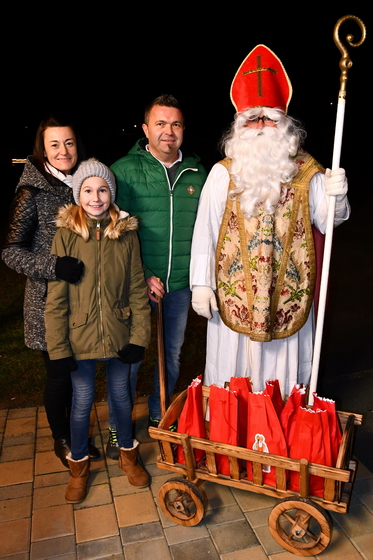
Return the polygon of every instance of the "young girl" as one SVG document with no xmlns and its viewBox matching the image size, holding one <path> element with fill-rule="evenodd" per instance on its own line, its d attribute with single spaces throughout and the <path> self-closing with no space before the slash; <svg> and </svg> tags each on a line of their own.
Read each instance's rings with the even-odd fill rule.
<svg viewBox="0 0 373 560">
<path fill-rule="evenodd" d="M 49 282 L 45 317 L 48 352 L 57 369 L 71 371 L 73 394 L 71 417 L 71 452 L 68 456 L 70 477 L 66 492 L 66 502 L 77 503 L 85 499 L 89 470 L 89 459 L 87 446 L 91 409 L 94 401 L 96 360 L 104 360 L 106 364 L 107 384 L 118 434 L 118 444 L 120 448 L 119 466 L 127 475 L 130 483 L 141 488 L 150 485 L 149 475 L 138 462 L 139 442 L 132 437 L 132 401 L 130 383 L 130 364 L 141 360 L 150 337 L 150 310 L 142 267 L 137 231 L 137 219 L 120 210 L 113 204 L 116 189 L 114 176 L 106 166 L 94 159 L 90 159 L 80 165 L 73 178 L 72 186 L 76 206 L 71 204 L 60 209 L 57 216 L 58 229 L 53 242 L 52 251 L 55 255 L 72 257 L 84 262 L 84 271 L 80 280 L 74 284 L 59 280 Z"/>
</svg>

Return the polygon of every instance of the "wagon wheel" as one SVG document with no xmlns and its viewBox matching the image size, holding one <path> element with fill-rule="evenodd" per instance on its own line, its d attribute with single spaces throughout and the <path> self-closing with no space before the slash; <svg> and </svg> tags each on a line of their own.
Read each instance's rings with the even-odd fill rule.
<svg viewBox="0 0 373 560">
<path fill-rule="evenodd" d="M 187 526 L 194 526 L 198 524 L 204 516 L 207 505 L 207 498 L 203 490 L 191 482 L 185 479 L 175 478 L 166 482 L 160 489 L 158 496 L 161 508 L 168 517 L 174 522 L 180 525 Z"/>
<path fill-rule="evenodd" d="M 305 498 L 286 498 L 278 503 L 272 510 L 269 516 L 269 529 L 274 539 L 285 549 L 295 554 L 302 556 L 312 556 L 320 553 L 327 547 L 331 540 L 332 522 L 328 512 L 310 500 Z"/>
</svg>

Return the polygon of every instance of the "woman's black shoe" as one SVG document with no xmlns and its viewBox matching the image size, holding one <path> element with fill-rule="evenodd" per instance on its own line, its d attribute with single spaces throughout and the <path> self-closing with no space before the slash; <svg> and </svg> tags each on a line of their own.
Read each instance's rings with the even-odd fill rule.
<svg viewBox="0 0 373 560">
<path fill-rule="evenodd" d="M 63 465 L 67 468 L 69 468 L 69 466 L 68 461 L 66 457 L 67 455 L 70 451 L 70 446 L 66 439 L 60 439 L 54 440 L 54 450 L 55 454 L 61 461 Z"/>
<path fill-rule="evenodd" d="M 70 445 L 66 439 L 57 439 L 54 443 L 54 451 L 56 455 L 61 461 L 66 468 L 70 468 L 66 457 L 70 450 Z M 89 438 L 88 445 L 88 453 L 91 460 L 97 460 L 101 458 L 101 455 L 99 449 L 93 445 Z"/>
<path fill-rule="evenodd" d="M 101 457 L 100 450 L 91 443 L 91 438 L 89 438 L 88 443 L 88 453 L 91 460 L 99 460 Z"/>
</svg>

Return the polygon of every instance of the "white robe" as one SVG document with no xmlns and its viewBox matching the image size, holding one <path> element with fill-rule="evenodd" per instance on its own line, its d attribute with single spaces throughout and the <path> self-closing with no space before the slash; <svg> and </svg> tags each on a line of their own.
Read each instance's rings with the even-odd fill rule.
<svg viewBox="0 0 373 560">
<path fill-rule="evenodd" d="M 213 316 L 208 322 L 205 372 L 203 381 L 205 385 L 217 384 L 222 385 L 232 377 L 247 376 L 251 378 L 254 392 L 264 390 L 266 380 L 278 379 L 283 397 L 288 394 L 296 383 L 309 383 L 313 350 L 314 315 L 312 309 L 305 324 L 296 334 L 284 339 L 278 339 L 267 342 L 251 341 L 248 335 L 240 334 L 232 330 L 223 323 L 218 312 L 212 312 Z M 212 169 L 206 181 L 200 199 L 193 237 L 190 270 L 190 286 L 208 286 L 216 290 L 215 265 L 215 254 L 219 231 L 226 204 L 229 181 L 228 170 L 222 164 L 216 164 Z M 310 209 L 311 221 L 321 232 L 325 233 L 329 197 L 325 193 L 323 173 L 316 173 L 312 179 L 310 185 Z M 335 226 L 349 218 L 350 208 L 346 196 L 344 205 L 336 203 Z"/>
</svg>

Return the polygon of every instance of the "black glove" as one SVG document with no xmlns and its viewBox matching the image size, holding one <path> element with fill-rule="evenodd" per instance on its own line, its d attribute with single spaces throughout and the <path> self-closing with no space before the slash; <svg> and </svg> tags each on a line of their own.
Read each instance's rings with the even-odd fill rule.
<svg viewBox="0 0 373 560">
<path fill-rule="evenodd" d="M 130 364 L 137 363 L 143 360 L 145 348 L 141 346 L 134 344 L 129 343 L 129 344 L 125 346 L 120 350 L 118 351 L 119 359 L 122 363 L 126 364 Z"/>
<path fill-rule="evenodd" d="M 68 357 L 55 360 L 51 360 L 50 363 L 51 368 L 53 368 L 54 372 L 61 375 L 64 375 L 77 370 L 78 368 L 76 362 L 72 356 Z"/>
<path fill-rule="evenodd" d="M 55 268 L 55 272 L 57 277 L 62 280 L 66 281 L 70 283 L 76 283 L 81 277 L 83 273 L 84 267 L 84 263 L 76 258 L 68 256 L 62 257 L 57 257 Z"/>
</svg>

